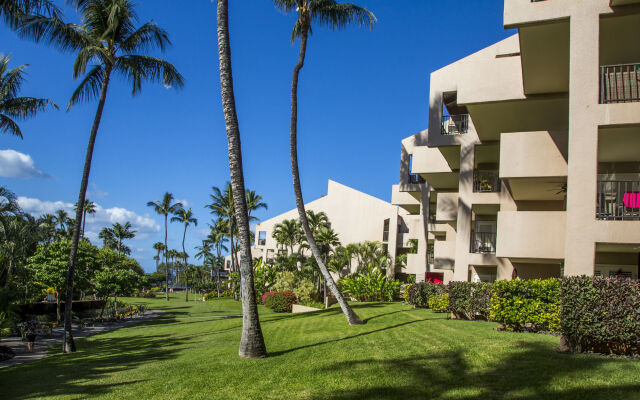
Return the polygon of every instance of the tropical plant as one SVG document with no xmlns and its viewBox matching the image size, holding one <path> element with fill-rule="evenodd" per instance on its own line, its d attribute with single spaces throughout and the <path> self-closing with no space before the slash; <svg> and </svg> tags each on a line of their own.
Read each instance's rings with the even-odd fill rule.
<svg viewBox="0 0 640 400">
<path fill-rule="evenodd" d="M 343 291 L 359 301 L 392 301 L 399 292 L 400 282 L 396 280 L 389 279 L 380 272 L 370 272 L 363 274 L 357 274 L 345 277 L 339 281 L 340 285 Z"/>
<path fill-rule="evenodd" d="M 82 224 L 82 228 L 81 237 L 84 237 L 86 220 L 87 215 L 94 215 L 97 211 L 95 203 L 87 199 L 85 199 L 84 208 L 83 206 Z M 74 207 L 74 209 L 77 213 L 77 202 Z"/>
<path fill-rule="evenodd" d="M 0 0 L 0 17 L 8 24 L 10 28 L 15 29 L 26 21 L 30 17 L 38 16 L 39 17 L 50 16 L 59 13 L 59 9 L 57 8 L 52 0 Z"/>
<path fill-rule="evenodd" d="M 211 260 L 212 265 L 216 270 L 216 286 L 218 295 L 220 295 L 220 271 L 223 265 L 224 261 L 221 253 L 228 250 L 225 244 L 228 240 L 229 230 L 229 221 L 218 217 L 212 224 L 209 224 L 210 232 L 205 240 L 216 248 L 216 255 L 215 259 Z"/>
<path fill-rule="evenodd" d="M 158 270 L 158 266 L 160 259 L 160 255 L 166 248 L 165 244 L 164 244 L 161 242 L 155 242 L 153 245 L 153 249 L 156 250 L 157 253 L 155 257 L 154 258 L 156 261 L 156 271 Z"/>
<path fill-rule="evenodd" d="M 212 187 L 213 194 L 210 195 L 211 203 L 205 206 L 205 207 L 210 209 L 212 214 L 216 216 L 218 220 L 222 220 L 226 221 L 226 234 L 229 238 L 231 254 L 232 271 L 237 271 L 237 259 L 236 242 L 235 240 L 237 228 L 235 218 L 234 202 L 231 183 L 227 182 L 223 190 L 217 187 Z"/>
<path fill-rule="evenodd" d="M 166 86 L 179 88 L 183 86 L 183 78 L 172 64 L 159 58 L 138 54 L 153 48 L 158 48 L 163 52 L 170 43 L 168 33 L 150 21 L 137 28 L 137 16 L 134 3 L 130 0 L 71 0 L 80 14 L 81 24 L 66 24 L 57 15 L 47 18 L 33 18 L 18 28 L 22 35 L 37 40 L 43 40 L 65 51 L 78 52 L 73 69 L 74 78 L 84 77 L 77 89 L 73 93 L 68 105 L 68 109 L 81 102 L 98 98 L 98 105 L 90 134 L 81 181 L 70 255 L 66 295 L 65 324 L 63 352 L 67 353 L 75 350 L 71 324 L 71 303 L 73 291 L 73 276 L 75 272 L 76 258 L 80 229 L 96 137 L 100 123 L 112 74 L 119 74 L 131 83 L 133 96 L 141 90 L 143 81 L 160 82 Z M 87 73 L 87 68 L 91 63 L 95 63 Z"/>
<path fill-rule="evenodd" d="M 23 120 L 34 116 L 39 112 L 43 111 L 50 105 L 57 109 L 57 105 L 50 100 L 31 97 L 19 97 L 18 95 L 24 80 L 24 71 L 28 65 L 22 65 L 12 69 L 8 69 L 8 65 L 12 57 L 0 54 L 0 132 L 9 134 L 22 139 L 23 135 L 18 123 L 14 120 Z M 3 6 L 0 6 L 1 13 Z"/>
<path fill-rule="evenodd" d="M 187 254 L 185 248 L 185 242 L 187 229 L 190 224 L 197 226 L 197 219 L 193 215 L 191 208 L 186 209 L 182 208 L 176 212 L 174 217 L 171 218 L 171 222 L 179 222 L 184 225 L 184 229 L 182 241 L 183 257 L 185 267 L 187 264 Z M 188 284 L 185 291 L 185 301 L 188 301 Z"/>
<path fill-rule="evenodd" d="M 276 224 L 275 224 L 272 232 L 272 236 L 276 241 L 280 245 L 286 248 L 289 254 L 293 254 L 295 245 L 299 244 L 300 238 L 300 227 L 298 221 L 294 219 L 286 219 L 281 222 Z"/>
<path fill-rule="evenodd" d="M 119 254 L 130 254 L 130 250 L 127 246 L 123 245 L 123 240 L 131 239 L 135 237 L 136 231 L 131 229 L 132 227 L 131 223 L 128 221 L 123 224 L 117 223 L 113 224 L 112 231 L 114 237 L 116 241 L 116 249 Z"/>
<path fill-rule="evenodd" d="M 183 208 L 181 203 L 173 203 L 174 195 L 166 191 L 163 196 L 162 200 L 149 201 L 146 206 L 152 207 L 156 213 L 164 217 L 164 248 L 166 272 L 165 290 L 166 300 L 169 301 L 168 288 L 169 277 L 168 258 L 168 252 L 169 252 L 167 243 L 168 231 L 168 218 L 169 214 L 176 214 L 179 210 Z"/>
<path fill-rule="evenodd" d="M 219 65 L 220 75 L 221 95 L 228 141 L 229 165 L 235 215 L 236 222 L 240 239 L 240 255 L 241 293 L 243 312 L 243 325 L 239 351 L 239 357 L 257 358 L 266 356 L 266 348 L 260 325 L 257 308 L 252 267 L 251 262 L 249 217 L 246 200 L 242 161 L 242 154 L 240 136 L 236 110 L 231 61 L 231 53 L 229 33 L 228 6 L 228 0 L 217 0 L 217 22 Z"/>
</svg>

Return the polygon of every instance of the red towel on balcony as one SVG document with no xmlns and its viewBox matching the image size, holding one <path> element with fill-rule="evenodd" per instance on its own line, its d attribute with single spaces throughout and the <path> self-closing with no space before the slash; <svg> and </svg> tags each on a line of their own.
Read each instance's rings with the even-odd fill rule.
<svg viewBox="0 0 640 400">
<path fill-rule="evenodd" d="M 626 208 L 640 208 L 640 192 L 626 192 L 628 193 L 624 193 L 623 200 L 623 202 Z"/>
</svg>

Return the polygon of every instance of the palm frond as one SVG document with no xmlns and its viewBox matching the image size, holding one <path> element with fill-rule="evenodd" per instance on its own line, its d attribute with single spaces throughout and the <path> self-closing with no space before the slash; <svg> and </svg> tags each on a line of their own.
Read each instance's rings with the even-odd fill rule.
<svg viewBox="0 0 640 400">
<path fill-rule="evenodd" d="M 299 1 L 300 0 L 273 0 L 276 7 L 286 13 L 289 12 L 294 11 L 300 6 Z"/>
<path fill-rule="evenodd" d="M 137 94 L 141 89 L 142 80 L 148 80 L 152 82 L 161 82 L 167 87 L 183 88 L 184 84 L 184 79 L 174 66 L 167 61 L 154 57 L 138 55 L 127 55 L 117 58 L 114 69 L 120 73 L 132 83 L 132 94 Z"/>
<path fill-rule="evenodd" d="M 20 25 L 24 23 L 25 19 L 31 16 L 56 16 L 60 15 L 60 11 L 53 2 L 52 0 L 0 0 L 0 17 L 8 24 L 11 29 L 17 29 Z"/>
<path fill-rule="evenodd" d="M 96 41 L 90 35 L 86 28 L 80 25 L 70 23 L 66 23 L 56 16 L 47 18 L 38 16 L 36 17 L 27 17 L 17 30 L 17 32 L 20 37 L 33 40 L 37 42 L 43 41 L 55 47 L 64 52 L 78 51 L 87 46 L 96 45 Z"/>
<path fill-rule="evenodd" d="M 0 112 L 12 118 L 23 119 L 34 116 L 37 112 L 46 110 L 48 105 L 51 105 L 58 110 L 58 105 L 47 99 L 42 99 L 30 97 L 16 97 L 3 101 L 0 106 Z"/>
<path fill-rule="evenodd" d="M 73 78 L 76 79 L 85 74 L 87 65 L 91 63 L 102 64 L 111 61 L 107 49 L 101 46 L 90 45 L 82 48 L 79 52 L 74 63 L 73 72 Z"/>
<path fill-rule="evenodd" d="M 6 133 L 15 136 L 19 137 L 21 140 L 23 137 L 22 132 L 17 124 L 7 116 L 0 114 L 0 132 Z"/>
<path fill-rule="evenodd" d="M 148 22 L 129 35 L 120 45 L 120 47 L 124 52 L 129 53 L 136 51 L 158 48 L 163 52 L 166 48 L 166 47 L 171 45 L 171 42 L 166 31 L 154 23 L 152 22 Z"/>
<path fill-rule="evenodd" d="M 104 67 L 101 65 L 97 65 L 92 68 L 74 92 L 68 104 L 67 110 L 78 103 L 94 99 L 99 96 L 99 95 L 104 77 Z"/>
<path fill-rule="evenodd" d="M 2 56 L 0 59 L 0 99 L 5 99 L 15 97 L 17 96 L 24 81 L 24 71 L 28 65 L 27 64 L 19 66 L 5 73 L 7 64 L 11 58 L 8 56 Z"/>
<path fill-rule="evenodd" d="M 332 29 L 341 29 L 350 24 L 356 24 L 362 27 L 367 27 L 371 28 L 378 20 L 372 12 L 364 8 L 348 3 L 342 4 L 338 4 L 334 1 L 330 0 L 318 0 L 314 2 L 311 18 Z"/>
</svg>

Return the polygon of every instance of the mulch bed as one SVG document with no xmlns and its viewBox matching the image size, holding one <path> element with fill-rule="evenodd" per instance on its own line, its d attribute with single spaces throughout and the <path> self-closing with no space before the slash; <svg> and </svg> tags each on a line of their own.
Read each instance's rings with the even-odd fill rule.
<svg viewBox="0 0 640 400">
<path fill-rule="evenodd" d="M 8 360 L 14 357 L 15 357 L 15 352 L 10 348 L 6 346 L 0 346 L 0 361 L 3 361 Z"/>
</svg>

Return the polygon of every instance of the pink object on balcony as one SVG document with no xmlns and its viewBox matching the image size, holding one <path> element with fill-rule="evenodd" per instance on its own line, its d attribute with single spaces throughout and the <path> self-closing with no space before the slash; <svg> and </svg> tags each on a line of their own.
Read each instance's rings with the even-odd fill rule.
<svg viewBox="0 0 640 400">
<path fill-rule="evenodd" d="M 444 275 L 443 273 L 436 273 L 426 272 L 425 275 L 425 280 L 431 282 L 438 284 L 439 284 L 443 283 Z"/>
<path fill-rule="evenodd" d="M 625 207 L 630 208 L 640 208 L 640 192 L 626 192 L 628 193 L 624 193 L 623 200 Z"/>
</svg>

